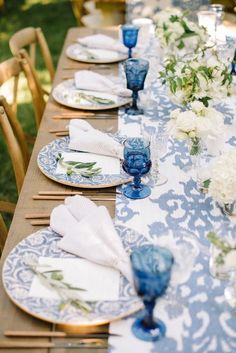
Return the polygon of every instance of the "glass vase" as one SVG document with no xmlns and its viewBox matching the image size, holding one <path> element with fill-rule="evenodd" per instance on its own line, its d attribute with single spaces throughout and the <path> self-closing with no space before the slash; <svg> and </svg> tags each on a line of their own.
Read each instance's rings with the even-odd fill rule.
<svg viewBox="0 0 236 353">
<path fill-rule="evenodd" d="M 235 202 L 222 204 L 217 203 L 218 207 L 220 208 L 222 213 L 227 216 L 236 216 L 236 201 L 233 201 Z"/>
<path fill-rule="evenodd" d="M 188 140 L 188 151 L 191 163 L 190 164 L 186 169 L 185 167 L 185 171 L 190 174 L 190 176 L 195 180 L 197 179 L 197 175 L 196 177 L 197 172 L 197 168 L 199 164 L 199 159 L 201 154 L 203 150 L 203 146 L 202 141 L 200 138 L 196 137 Z"/>
</svg>

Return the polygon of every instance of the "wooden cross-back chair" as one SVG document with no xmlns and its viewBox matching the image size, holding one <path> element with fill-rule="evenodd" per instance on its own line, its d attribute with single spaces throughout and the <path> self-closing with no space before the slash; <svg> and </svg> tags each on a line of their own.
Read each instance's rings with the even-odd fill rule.
<svg viewBox="0 0 236 353">
<path fill-rule="evenodd" d="M 19 122 L 8 104 L 3 96 L 0 96 L 0 129 L 2 133 L 8 152 L 10 156 L 14 172 L 18 194 L 20 192 L 24 179 L 29 159 L 29 156 L 25 139 L 24 133 Z M 5 201 L 0 200 L 0 255 L 3 248 L 7 235 L 7 229 L 1 214 L 3 212 L 14 213 L 15 208 L 15 204 L 11 202 Z"/>
<path fill-rule="evenodd" d="M 81 26 L 81 18 L 85 13 L 84 4 L 86 0 L 71 0 L 72 9 L 75 17 L 77 21 L 78 26 Z"/>
<path fill-rule="evenodd" d="M 21 73 L 24 72 L 30 92 L 31 92 L 33 108 L 34 108 L 35 118 L 37 128 L 39 127 L 41 120 L 45 107 L 45 102 L 43 98 L 43 93 L 40 87 L 40 83 L 38 81 L 37 77 L 32 69 L 30 64 L 24 59 L 10 58 L 1 63 L 0 64 L 0 87 L 6 82 L 13 78 L 14 79 L 13 92 L 12 110 L 15 115 L 17 115 L 17 96 L 19 88 L 19 78 Z"/>
<path fill-rule="evenodd" d="M 41 28 L 27 27 L 15 33 L 10 39 L 9 43 L 10 49 L 13 55 L 22 58 L 20 59 L 25 59 L 35 72 L 37 72 L 36 67 L 36 46 L 38 43 L 43 59 L 44 59 L 44 63 L 49 73 L 50 78 L 52 83 L 55 73 L 52 58 L 47 42 Z M 42 87 L 43 93 L 49 94 Z M 29 48 L 29 51 L 27 52 L 26 48 Z"/>
<path fill-rule="evenodd" d="M 6 240 L 8 231 L 5 223 L 3 218 L 1 214 L 0 215 L 0 257 Z"/>
</svg>

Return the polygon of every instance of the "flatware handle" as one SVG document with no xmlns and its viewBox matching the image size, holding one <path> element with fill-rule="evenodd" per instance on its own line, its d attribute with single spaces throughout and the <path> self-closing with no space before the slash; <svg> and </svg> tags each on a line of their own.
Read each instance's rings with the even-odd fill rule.
<svg viewBox="0 0 236 353">
<path fill-rule="evenodd" d="M 103 331 L 95 333 L 74 333 L 59 331 L 17 331 L 7 330 L 3 332 L 6 337 L 29 337 L 38 338 L 43 337 L 64 338 L 69 337 L 85 339 L 91 338 L 94 339 L 108 338 L 110 336 L 118 336 L 120 335 L 114 333 L 110 333 Z"/>
<path fill-rule="evenodd" d="M 25 219 L 37 219 L 50 218 L 50 214 L 48 213 L 49 214 L 41 213 L 27 213 L 29 214 L 25 214 Z"/>
<path fill-rule="evenodd" d="M 32 199 L 35 200 L 63 200 L 68 196 L 64 195 L 54 195 L 56 196 L 51 195 L 45 196 L 47 195 L 33 195 Z M 89 197 L 89 195 L 85 195 L 84 193 L 84 196 L 86 196 L 90 198 L 90 200 L 95 201 L 114 201 L 117 199 L 114 197 L 105 198 L 101 197 Z"/>
<path fill-rule="evenodd" d="M 51 117 L 54 119 L 60 119 L 64 120 L 71 119 L 85 119 L 94 117 L 94 115 L 89 116 L 85 115 L 73 115 L 75 116 L 69 115 L 55 115 Z"/>
<path fill-rule="evenodd" d="M 39 220 L 31 221 L 30 224 L 34 226 L 49 226 L 50 224 L 49 218 L 48 220 Z"/>
<path fill-rule="evenodd" d="M 62 132 L 66 132 L 70 131 L 66 128 L 62 129 L 51 129 L 50 128 L 49 133 L 56 133 Z"/>
<path fill-rule="evenodd" d="M 66 196 L 60 195 L 33 195 L 32 199 L 35 200 L 64 200 Z"/>
<path fill-rule="evenodd" d="M 74 195 L 81 195 L 84 193 L 81 191 L 39 191 L 38 194 L 41 195 L 69 195 L 67 196 Z"/>
<path fill-rule="evenodd" d="M 113 115 L 104 115 L 100 114 L 102 115 L 92 116 L 70 116 L 62 115 L 64 116 L 58 115 L 52 116 L 52 119 L 59 120 L 63 120 L 80 119 L 92 119 L 90 120 L 105 119 L 109 120 L 112 119 L 117 119 L 117 116 Z"/>
<path fill-rule="evenodd" d="M 82 111 L 63 111 L 65 112 L 61 112 L 57 114 L 54 115 L 67 116 L 71 115 L 73 116 L 77 115 L 78 116 L 93 116 L 96 114 L 92 112 Z"/>
<path fill-rule="evenodd" d="M 68 130 L 67 132 L 58 132 L 54 134 L 57 136 L 68 136 L 69 134 Z"/>
<path fill-rule="evenodd" d="M 107 348 L 108 346 L 106 342 L 98 339 L 98 340 L 89 339 L 86 339 L 75 342 L 68 342 L 70 341 L 64 342 L 33 342 L 11 341 L 0 341 L 0 349 L 10 348 L 17 349 L 22 348 L 26 349 L 37 348 L 87 348 L 99 349 L 103 348 Z"/>
<path fill-rule="evenodd" d="M 10 337 L 67 337 L 67 333 L 66 332 L 54 331 L 16 331 L 6 330 L 4 333 L 5 336 Z"/>
<path fill-rule="evenodd" d="M 23 348 L 27 349 L 32 348 L 53 348 L 55 347 L 54 343 L 48 342 L 30 342 L 12 341 L 0 341 L 0 349 L 7 348 L 15 348 L 15 349 L 19 348 Z"/>
</svg>

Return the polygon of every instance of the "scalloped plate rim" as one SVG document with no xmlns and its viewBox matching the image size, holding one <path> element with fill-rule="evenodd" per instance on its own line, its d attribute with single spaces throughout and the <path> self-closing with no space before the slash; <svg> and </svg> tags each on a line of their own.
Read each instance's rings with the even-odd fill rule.
<svg viewBox="0 0 236 353">
<path fill-rule="evenodd" d="M 56 141 L 69 139 L 67 135 L 66 137 L 62 137 L 54 140 L 41 148 L 38 154 L 37 159 L 37 164 L 40 170 L 44 175 L 50 179 L 59 183 L 65 185 L 76 187 L 92 189 L 93 188 L 105 188 L 122 185 L 131 181 L 133 179 L 128 176 L 127 175 L 127 180 L 125 177 L 122 179 L 112 182 L 114 183 L 104 184 L 106 183 L 88 184 L 76 183 L 64 180 L 61 180 L 57 178 L 53 175 L 47 172 L 40 164 L 39 159 L 43 149 L 48 146 L 53 145 Z M 73 152 L 72 149 L 71 152 Z"/>
<path fill-rule="evenodd" d="M 121 101 L 118 103 L 106 105 L 107 104 L 93 105 L 82 105 L 74 103 L 69 103 L 65 101 L 62 99 L 58 98 L 56 94 L 58 89 L 62 89 L 60 88 L 65 84 L 74 82 L 73 78 L 62 81 L 54 87 L 52 91 L 52 95 L 55 101 L 60 104 L 68 107 L 76 109 L 89 110 L 107 110 L 117 108 L 125 105 L 131 102 L 131 98 L 121 98 Z M 85 90 L 81 90 L 80 88 L 80 91 L 87 91 Z M 99 93 L 103 93 L 105 92 L 101 92 Z M 93 90 L 88 90 L 91 91 Z"/>
<path fill-rule="evenodd" d="M 17 247 L 23 242 L 30 237 L 34 237 L 46 230 L 51 231 L 56 234 L 50 227 L 46 227 L 28 235 L 28 236 L 20 241 L 10 252 L 4 261 L 2 272 L 2 279 L 3 287 L 8 296 L 13 303 L 23 311 L 31 316 L 42 320 L 46 322 L 52 323 L 69 327 L 81 327 L 107 324 L 111 322 L 128 316 L 138 311 L 143 308 L 143 304 L 138 298 L 131 303 L 132 307 L 131 309 L 124 312 L 118 315 L 113 318 L 102 319 L 95 321 L 95 319 L 90 322 L 83 323 L 76 322 L 72 322 L 72 323 L 59 320 L 53 320 L 37 313 L 34 313 L 25 306 L 19 303 L 13 296 L 8 289 L 6 285 L 4 276 L 5 268 L 7 265 L 8 258 Z M 130 228 L 126 227 L 122 225 L 116 225 L 127 230 L 133 230 Z M 148 241 L 147 240 L 144 235 L 143 237 L 144 241 Z M 73 259 L 76 255 L 71 254 Z"/>
</svg>

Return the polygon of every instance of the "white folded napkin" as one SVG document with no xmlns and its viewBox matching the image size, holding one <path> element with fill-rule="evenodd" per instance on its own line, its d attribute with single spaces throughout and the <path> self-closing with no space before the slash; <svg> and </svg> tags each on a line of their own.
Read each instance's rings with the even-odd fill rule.
<svg viewBox="0 0 236 353">
<path fill-rule="evenodd" d="M 94 91 L 112 94 L 124 97 L 131 97 L 132 93 L 131 90 L 128 89 L 114 82 L 110 79 L 98 73 L 87 70 L 82 70 L 77 72 L 76 72 L 74 76 L 75 81 L 75 85 L 77 89 Z"/>
<path fill-rule="evenodd" d="M 129 257 L 124 249 L 121 241 L 115 229 L 112 221 L 107 209 L 103 206 L 96 206 L 93 202 L 82 196 L 76 196 L 65 198 L 65 204 L 54 208 L 51 214 L 50 221 L 50 225 L 52 229 L 63 237 L 59 244 L 60 248 L 68 252 L 79 256 L 98 264 L 108 266 L 117 269 L 133 284 L 132 274 Z"/>
<path fill-rule="evenodd" d="M 120 53 L 127 54 L 128 50 L 120 41 L 113 38 L 112 37 L 101 34 L 94 34 L 96 35 L 92 35 L 85 37 L 76 39 L 80 44 L 89 48 L 102 49 L 103 49 L 120 52 Z"/>
<path fill-rule="evenodd" d="M 87 122 L 81 119 L 74 119 L 70 121 L 69 128 L 69 134 L 70 138 L 69 147 L 70 149 L 80 151 L 93 153 L 108 156 L 114 157 L 122 159 L 123 157 L 123 146 L 119 142 L 115 141 L 112 137 L 107 134 L 102 132 L 99 130 L 95 129 Z"/>
</svg>

